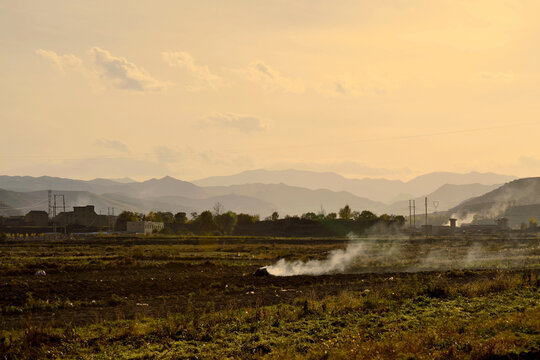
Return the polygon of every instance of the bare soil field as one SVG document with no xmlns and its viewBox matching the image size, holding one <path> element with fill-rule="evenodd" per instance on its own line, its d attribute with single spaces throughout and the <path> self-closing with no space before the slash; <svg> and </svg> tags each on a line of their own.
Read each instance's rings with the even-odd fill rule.
<svg viewBox="0 0 540 360">
<path fill-rule="evenodd" d="M 241 320 L 252 327 L 249 333 L 265 332 L 260 327 L 278 311 L 298 311 L 294 319 L 286 320 L 282 326 L 301 323 L 303 327 L 293 334 L 299 338 L 293 344 L 304 344 L 301 350 L 276 340 L 258 348 L 260 340 L 234 338 L 238 346 L 252 345 L 249 354 L 226 348 L 203 351 L 201 344 L 220 340 L 218 323 L 209 335 L 213 340 L 200 339 L 175 351 L 150 349 L 141 356 L 172 358 L 268 357 L 287 358 L 292 354 L 300 357 L 325 356 L 321 343 L 342 336 L 341 330 L 350 335 L 354 325 L 347 320 L 355 311 L 371 318 L 372 324 L 384 323 L 387 315 L 413 301 L 429 303 L 424 310 L 446 311 L 441 301 L 483 300 L 486 307 L 493 307 L 491 296 L 504 296 L 516 313 L 533 312 L 529 315 L 539 315 L 538 281 L 540 272 L 540 251 L 538 238 L 504 239 L 433 239 L 363 239 L 363 253 L 357 256 L 344 273 L 289 276 L 253 276 L 257 269 L 281 259 L 299 263 L 314 260 L 324 263 L 330 252 L 338 250 L 347 251 L 350 239 L 274 239 L 264 238 L 132 239 L 96 239 L 41 242 L 25 241 L 0 243 L 0 271 L 1 347 L 10 359 L 32 356 L 58 358 L 57 350 L 70 341 L 33 344 L 29 336 L 38 329 L 42 333 L 61 332 L 68 328 L 87 334 L 91 327 L 107 325 L 114 328 L 126 323 L 150 323 L 181 315 L 181 327 L 195 326 L 207 316 L 230 316 L 239 320 L 255 311 L 259 317 L 254 326 L 249 319 Z M 529 336 L 516 353 L 512 347 L 502 349 L 499 355 L 513 354 L 511 358 L 527 358 L 538 355 L 540 319 L 528 327 Z M 321 339 L 311 343 L 302 337 L 310 332 L 309 327 L 322 320 L 333 319 L 334 335 L 320 333 Z M 107 341 L 112 358 L 138 358 L 138 348 L 117 339 L 119 346 Z M 423 329 L 413 315 L 404 311 L 402 336 Z M 86 346 L 72 349 L 69 356 L 91 358 L 106 348 L 91 349 Z M 335 347 L 333 357 L 340 358 L 348 347 L 359 350 L 360 346 L 347 342 Z M 171 344 L 189 340 L 179 335 L 148 343 Z M 415 350 L 419 358 L 433 356 L 440 348 L 428 346 L 426 351 Z M 149 334 L 138 330 L 126 335 L 140 339 Z M 30 340 L 32 353 L 25 353 L 24 348 Z M 450 351 L 453 345 L 449 343 L 441 348 Z M 462 353 L 464 359 L 471 355 L 471 350 Z M 39 270 L 45 270 L 46 276 L 34 274 Z M 362 358 L 364 353 L 355 353 L 353 357 Z M 381 303 L 390 308 L 381 311 Z M 96 336 L 99 343 L 105 335 Z M 337 312 L 328 312 L 333 305 Z"/>
</svg>

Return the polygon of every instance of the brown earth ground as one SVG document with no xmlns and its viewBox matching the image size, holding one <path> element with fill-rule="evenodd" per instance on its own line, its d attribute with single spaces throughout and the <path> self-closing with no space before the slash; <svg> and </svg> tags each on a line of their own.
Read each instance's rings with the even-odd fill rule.
<svg viewBox="0 0 540 360">
<path fill-rule="evenodd" d="M 2 311 L 0 329 L 14 329 L 36 324 L 59 326 L 68 323 L 78 325 L 109 320 L 131 319 L 144 316 L 165 317 L 169 314 L 186 312 L 195 307 L 216 310 L 291 303 L 297 298 L 321 299 L 347 291 L 374 291 L 404 283 L 426 283 L 435 279 L 445 279 L 451 284 L 462 284 L 478 280 L 495 278 L 500 272 L 500 268 L 481 269 L 472 267 L 466 270 L 442 269 L 435 271 L 412 271 L 408 266 L 397 272 L 397 266 L 361 268 L 361 273 L 279 277 L 273 276 L 253 276 L 254 271 L 262 265 L 268 265 L 283 257 L 293 260 L 324 259 L 331 250 L 345 248 L 346 239 L 309 240 L 302 239 L 92 239 L 94 240 L 49 242 L 13 241 L 0 244 L 0 307 Z M 527 269 L 511 266 L 504 271 L 526 275 L 531 272 L 538 275 L 538 238 L 526 239 L 494 239 L 489 245 L 493 251 L 514 247 L 527 250 Z M 421 239 L 413 241 L 407 240 L 400 257 L 405 256 L 413 260 L 432 246 L 451 252 L 455 239 L 435 241 L 431 239 Z M 501 259 L 501 263 L 514 264 L 524 255 L 522 251 L 512 259 Z M 37 269 L 46 270 L 47 276 L 33 275 Z"/>
</svg>

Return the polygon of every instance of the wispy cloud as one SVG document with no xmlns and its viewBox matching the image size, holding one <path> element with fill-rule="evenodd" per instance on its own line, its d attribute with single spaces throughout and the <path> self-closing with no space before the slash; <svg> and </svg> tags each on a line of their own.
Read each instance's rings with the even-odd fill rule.
<svg viewBox="0 0 540 360">
<path fill-rule="evenodd" d="M 238 71 L 246 79 L 261 86 L 266 90 L 271 91 L 282 91 L 294 93 L 303 93 L 305 89 L 303 81 L 295 78 L 285 76 L 262 61 L 254 61 L 246 68 Z"/>
<path fill-rule="evenodd" d="M 256 116 L 230 113 L 215 113 L 204 118 L 201 124 L 205 127 L 216 127 L 234 130 L 247 133 L 260 132 L 267 130 L 269 125 L 269 121 Z"/>
<path fill-rule="evenodd" d="M 140 92 L 152 92 L 161 91 L 167 88 L 167 83 L 158 80 L 153 77 L 143 68 L 138 66 L 124 58 L 114 56 L 108 51 L 98 47 L 94 47 L 89 51 L 93 58 L 93 62 L 100 77 L 107 83 L 116 88 Z"/>
<path fill-rule="evenodd" d="M 94 143 L 98 146 L 103 148 L 116 150 L 121 152 L 128 153 L 130 152 L 129 148 L 123 143 L 119 141 L 102 138 L 103 139 L 99 139 Z"/>
<path fill-rule="evenodd" d="M 82 66 L 82 60 L 73 54 L 66 54 L 60 55 L 55 52 L 50 50 L 40 49 L 36 50 L 36 54 L 50 62 L 55 65 L 60 72 L 64 73 L 66 69 L 71 68 L 76 68 Z"/>
<path fill-rule="evenodd" d="M 396 86 L 383 79 L 376 79 L 372 74 L 370 79 L 365 76 L 350 76 L 343 76 L 329 77 L 315 84 L 314 85 L 315 90 L 321 94 L 335 97 L 348 96 L 352 97 L 370 95 L 383 95 Z"/>
<path fill-rule="evenodd" d="M 162 55 L 163 59 L 171 66 L 185 69 L 193 79 L 193 83 L 187 85 L 187 90 L 194 91 L 205 89 L 210 89 L 215 90 L 219 87 L 225 84 L 224 80 L 219 76 L 212 73 L 207 65 L 199 65 L 195 63 L 195 59 L 188 52 L 163 52 Z"/>
</svg>

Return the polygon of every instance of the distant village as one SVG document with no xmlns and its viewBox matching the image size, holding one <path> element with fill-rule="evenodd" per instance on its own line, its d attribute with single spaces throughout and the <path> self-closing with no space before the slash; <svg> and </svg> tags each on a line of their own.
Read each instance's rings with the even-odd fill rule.
<svg viewBox="0 0 540 360">
<path fill-rule="evenodd" d="M 50 216 L 46 211 L 40 210 L 32 210 L 23 216 L 18 216 L 0 217 L 0 231 L 7 233 L 29 233 L 36 234 L 59 233 L 82 233 L 105 232 L 115 232 L 115 228 L 118 216 L 114 215 L 105 215 L 97 214 L 93 205 L 87 205 L 85 206 L 74 206 L 73 211 L 65 212 L 61 212 L 55 216 Z M 164 228 L 164 222 L 140 221 L 126 222 L 127 230 L 123 232 L 149 234 L 159 232 Z"/>
</svg>

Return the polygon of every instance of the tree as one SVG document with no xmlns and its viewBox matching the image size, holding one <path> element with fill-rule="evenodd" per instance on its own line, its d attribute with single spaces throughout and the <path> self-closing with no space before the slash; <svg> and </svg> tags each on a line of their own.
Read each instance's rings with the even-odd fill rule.
<svg viewBox="0 0 540 360">
<path fill-rule="evenodd" d="M 141 215 L 134 212 L 128 211 L 122 211 L 124 212 L 120 213 L 116 220 L 115 229 L 121 231 L 126 231 L 128 221 L 136 221 L 141 220 Z"/>
<path fill-rule="evenodd" d="M 346 220 L 350 220 L 352 212 L 351 209 L 347 203 L 343 208 L 339 210 L 339 217 L 342 219 Z"/>
<path fill-rule="evenodd" d="M 271 220 L 273 221 L 277 221 L 279 219 L 279 215 L 277 211 L 274 211 L 271 216 Z"/>
<path fill-rule="evenodd" d="M 366 210 L 362 211 L 356 220 L 365 224 L 374 224 L 379 219 L 377 216 L 377 215 L 370 211 Z"/>
<path fill-rule="evenodd" d="M 233 212 L 232 211 L 228 211 L 228 212 L 215 216 L 215 221 L 220 230 L 223 234 L 230 234 L 233 232 L 238 220 L 238 219 L 237 215 Z"/>
<path fill-rule="evenodd" d="M 217 216 L 223 213 L 224 207 L 220 202 L 216 202 L 214 206 L 213 205 L 214 215 Z"/>
<path fill-rule="evenodd" d="M 172 212 L 158 212 L 158 218 L 161 220 L 157 220 L 166 224 L 170 224 L 174 223 L 174 214 L 173 216 Z"/>
<path fill-rule="evenodd" d="M 201 213 L 195 220 L 196 227 L 202 232 L 208 233 L 213 231 L 217 229 L 217 225 L 211 212 L 207 210 Z"/>
<path fill-rule="evenodd" d="M 194 220 L 198 217 L 198 213 L 196 212 L 191 212 L 190 215 L 192 220 Z"/>
<path fill-rule="evenodd" d="M 537 222 L 535 218 L 533 217 L 531 217 L 529 221 L 529 228 L 531 229 L 535 229 L 537 226 Z"/>
<path fill-rule="evenodd" d="M 303 219 L 312 220 L 316 220 L 318 215 L 313 212 L 307 212 L 309 213 L 302 214 L 301 218 Z"/>
<path fill-rule="evenodd" d="M 174 222 L 174 215 L 170 212 L 163 212 L 159 211 L 155 212 L 151 211 L 145 216 L 144 215 L 144 220 L 149 221 L 160 222 L 167 223 L 169 224 Z"/>
<path fill-rule="evenodd" d="M 174 215 L 174 223 L 177 224 L 185 224 L 187 221 L 187 216 L 185 212 L 179 212 Z"/>
<path fill-rule="evenodd" d="M 326 215 L 326 219 L 333 220 L 335 220 L 337 218 L 337 214 L 335 212 L 331 212 L 333 213 L 330 213 Z"/>
<path fill-rule="evenodd" d="M 259 216 L 257 215 L 253 215 L 242 213 L 238 214 L 237 215 L 237 223 L 241 225 L 250 224 L 251 224 L 255 223 L 259 221 Z"/>
<path fill-rule="evenodd" d="M 157 221 L 156 218 L 156 214 L 152 211 L 149 212 L 149 213 L 143 216 L 143 220 L 148 221 Z"/>
<path fill-rule="evenodd" d="M 393 221 L 397 226 L 402 227 L 403 227 L 406 221 L 405 217 L 401 215 L 396 215 L 398 216 L 394 216 Z"/>
</svg>

